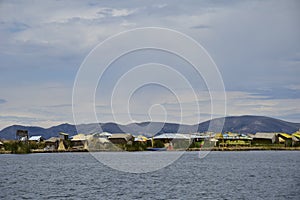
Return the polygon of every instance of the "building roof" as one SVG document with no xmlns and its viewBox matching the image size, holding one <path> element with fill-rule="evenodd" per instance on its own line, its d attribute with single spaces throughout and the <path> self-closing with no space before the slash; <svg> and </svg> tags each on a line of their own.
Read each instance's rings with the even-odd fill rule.
<svg viewBox="0 0 300 200">
<path fill-rule="evenodd" d="M 60 138 L 56 137 L 52 137 L 44 141 L 46 142 L 50 142 L 54 143 L 58 141 L 59 141 Z"/>
<path fill-rule="evenodd" d="M 62 132 L 60 132 L 59 135 L 61 135 L 68 136 L 69 134 Z"/>
<path fill-rule="evenodd" d="M 98 135 L 101 137 L 109 137 L 113 134 L 107 132 L 103 132 Z"/>
<path fill-rule="evenodd" d="M 297 133 L 295 133 L 291 135 L 297 138 L 300 139 L 300 132 L 295 132 Z"/>
<path fill-rule="evenodd" d="M 256 139 L 273 139 L 275 137 L 276 133 L 272 133 L 266 132 L 268 133 L 260 132 L 255 133 L 257 134 L 250 136 Z"/>
<path fill-rule="evenodd" d="M 291 137 L 293 136 L 286 133 L 280 133 L 279 135 L 285 138 L 289 139 L 293 138 Z"/>
<path fill-rule="evenodd" d="M 92 135 L 78 134 L 76 135 L 74 135 L 71 140 L 72 141 L 82 141 L 90 139 L 90 138 L 94 136 Z"/>
<path fill-rule="evenodd" d="M 41 136 L 31 136 L 29 139 L 29 141 L 38 141 L 44 138 Z"/>
<path fill-rule="evenodd" d="M 4 145 L 3 144 L 0 140 L 0 145 Z"/>
<path fill-rule="evenodd" d="M 142 135 L 140 135 L 136 137 L 135 136 L 134 141 L 142 142 L 146 142 L 148 139 L 148 138 Z"/>
<path fill-rule="evenodd" d="M 153 139 L 190 139 L 190 137 L 186 135 L 178 133 L 166 133 L 156 136 L 154 136 Z"/>
<path fill-rule="evenodd" d="M 125 133 L 115 133 L 117 134 L 113 134 L 108 138 L 111 139 L 126 139 L 124 140 L 129 141 L 133 136 L 131 134 Z"/>
<path fill-rule="evenodd" d="M 189 136 L 191 137 L 189 138 L 195 139 L 197 138 L 202 139 L 206 139 L 211 137 L 208 135 L 197 135 L 193 134 Z"/>
</svg>

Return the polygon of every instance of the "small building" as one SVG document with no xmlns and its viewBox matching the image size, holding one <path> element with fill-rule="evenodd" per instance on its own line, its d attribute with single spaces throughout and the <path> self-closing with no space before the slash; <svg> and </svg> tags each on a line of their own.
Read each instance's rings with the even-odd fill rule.
<svg viewBox="0 0 300 200">
<path fill-rule="evenodd" d="M 87 146 L 89 151 L 103 151 L 112 150 L 114 149 L 110 147 L 114 145 L 108 140 L 108 138 L 100 136 L 100 138 L 98 134 L 93 134 L 92 137 L 89 137 L 88 135 Z"/>
<path fill-rule="evenodd" d="M 60 151 L 65 151 L 67 150 L 66 146 L 70 146 L 66 144 L 68 144 L 69 136 L 69 134 L 67 133 L 60 132 L 59 135 L 59 142 L 57 150 Z"/>
<path fill-rule="evenodd" d="M 0 141 L 0 150 L 4 148 L 4 144 Z"/>
<path fill-rule="evenodd" d="M 174 148 L 181 149 L 185 149 L 189 147 L 191 143 L 191 138 L 190 136 L 186 134 L 176 133 L 165 133 L 153 137 L 153 139 L 154 143 L 158 141 L 164 144 L 164 146 L 170 150 Z"/>
<path fill-rule="evenodd" d="M 45 140 L 42 136 L 32 136 L 27 140 L 36 142 L 38 143 L 41 142 Z"/>
<path fill-rule="evenodd" d="M 112 136 L 112 134 L 107 132 L 103 132 L 99 134 L 98 137 L 101 138 L 110 138 L 108 137 Z"/>
<path fill-rule="evenodd" d="M 60 138 L 56 137 L 52 137 L 44 141 L 45 142 L 45 146 L 47 146 L 43 149 L 46 150 L 54 150 L 58 149 Z"/>
<path fill-rule="evenodd" d="M 189 135 L 190 136 L 191 148 L 201 148 L 203 147 L 208 148 L 214 146 L 215 146 L 215 141 L 211 141 L 212 138 L 213 140 L 212 133 L 194 133 Z"/>
<path fill-rule="evenodd" d="M 29 137 L 28 132 L 27 130 L 17 130 L 16 133 L 16 139 L 20 141 L 27 141 Z"/>
<path fill-rule="evenodd" d="M 209 141 L 210 141 L 210 145 L 213 146 L 217 146 L 218 142 L 218 140 L 214 138 L 210 138 Z"/>
<path fill-rule="evenodd" d="M 67 143 L 69 139 L 69 134 L 62 132 L 60 132 L 59 135 L 60 141 L 59 139 L 58 151 L 66 151 L 66 146 L 68 146 Z"/>
<path fill-rule="evenodd" d="M 285 147 L 291 147 L 292 145 L 292 140 L 293 142 L 292 137 L 292 135 L 285 133 L 280 133 L 278 134 L 279 140 L 279 142 L 284 144 Z"/>
<path fill-rule="evenodd" d="M 235 133 L 227 132 L 223 134 L 221 134 L 219 133 L 215 135 L 215 139 L 218 139 L 217 145 L 220 147 L 221 146 L 225 147 L 229 147 L 236 146 L 234 147 L 243 146 L 251 146 L 251 143 L 253 139 L 249 136 L 244 134 Z"/>
<path fill-rule="evenodd" d="M 59 133 L 60 139 L 64 140 L 68 140 L 69 138 L 69 134 L 62 132 Z"/>
<path fill-rule="evenodd" d="M 299 146 L 300 146 L 300 131 L 298 131 L 292 134 L 292 146 L 296 146 L 294 147 Z"/>
<path fill-rule="evenodd" d="M 73 149 L 88 149 L 88 139 L 89 139 L 94 136 L 91 135 L 79 134 L 75 135 L 74 135 L 71 140 L 71 145 Z"/>
<path fill-rule="evenodd" d="M 190 140 L 190 137 L 187 135 L 179 133 L 164 133 L 153 137 L 154 142 L 155 140 L 159 140 L 164 143 L 169 143 L 173 140 L 175 139 L 184 140 Z"/>
<path fill-rule="evenodd" d="M 150 139 L 142 135 L 138 135 L 140 136 L 134 137 L 134 142 L 147 142 L 149 139 L 150 141 Z"/>
<path fill-rule="evenodd" d="M 210 135 L 204 134 L 191 134 L 190 137 L 193 143 L 194 142 L 202 142 L 206 140 L 208 140 L 212 137 Z"/>
<path fill-rule="evenodd" d="M 108 138 L 111 143 L 116 144 L 127 144 L 131 142 L 133 142 L 134 139 L 132 135 L 128 133 L 116 133 L 118 134 L 113 134 L 109 137 Z"/>
<path fill-rule="evenodd" d="M 253 138 L 253 142 L 251 143 L 258 145 L 270 145 L 275 143 L 279 143 L 279 139 L 278 138 L 277 133 L 265 132 L 258 132 L 255 134 L 250 136 Z"/>
<path fill-rule="evenodd" d="M 86 139 L 88 140 L 89 144 L 90 142 L 103 144 L 110 143 L 109 139 L 108 141 L 108 136 L 109 138 L 112 134 L 107 132 L 104 132 L 100 133 L 95 133 L 90 135 L 86 135 Z"/>
</svg>

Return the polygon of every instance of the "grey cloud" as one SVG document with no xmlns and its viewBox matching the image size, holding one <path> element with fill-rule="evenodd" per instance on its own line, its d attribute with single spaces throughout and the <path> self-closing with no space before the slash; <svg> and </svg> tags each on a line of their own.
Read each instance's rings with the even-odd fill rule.
<svg viewBox="0 0 300 200">
<path fill-rule="evenodd" d="M 190 27 L 193 29 L 208 29 L 213 28 L 211 26 L 207 25 L 197 25 L 195 26 Z"/>
<path fill-rule="evenodd" d="M 4 99 L 0 99 L 0 104 L 3 104 L 7 102 L 8 101 Z"/>
<path fill-rule="evenodd" d="M 1 121 L 2 120 L 11 121 L 18 122 L 22 122 L 27 123 L 33 121 L 44 121 L 42 120 L 37 118 L 31 117 L 23 117 L 10 115 L 8 116 L 0 116 Z"/>
<path fill-rule="evenodd" d="M 59 104 L 55 105 L 50 105 L 45 107 L 54 108 L 61 108 L 70 107 L 73 105 L 71 104 Z"/>
<path fill-rule="evenodd" d="M 13 22 L 9 28 L 10 31 L 13 32 L 18 32 L 26 30 L 30 28 L 30 26 L 24 23 L 18 22 L 14 22 L 14 24 Z"/>
<path fill-rule="evenodd" d="M 118 2 L 106 1 L 88 3 L 81 1 L 75 1 L 69 6 L 61 6 L 62 1 L 56 4 L 47 0 L 41 4 L 37 3 L 31 5 L 24 2 L 18 3 L 3 1 L 0 7 L 0 33 L 5 40 L 0 41 L 1 79 L 1 85 L 10 88 L 18 79 L 18 84 L 23 81 L 37 86 L 41 82 L 62 82 L 73 83 L 77 68 L 92 47 L 106 38 L 126 29 L 119 25 L 125 22 L 129 24 L 135 24 L 131 27 L 150 26 L 159 26 L 182 31 L 199 42 L 203 43 L 219 67 L 228 90 L 232 90 L 256 93 L 260 96 L 264 96 L 268 99 L 300 98 L 299 89 L 299 36 L 300 30 L 298 24 L 299 13 L 294 1 L 189 1 L 183 5 L 181 1 L 174 1 L 160 1 L 161 5 L 155 5 L 153 1 L 123 1 Z M 61 115 L 62 110 L 66 110 L 71 105 L 59 103 L 67 102 L 63 100 L 43 107 L 54 112 L 48 113 L 32 111 L 48 118 Z M 177 66 L 191 81 L 192 77 L 184 65 Z M 265 97 L 259 97 L 248 99 L 254 102 L 265 101 Z M 38 88 L 47 91 L 55 96 L 55 91 L 50 88 Z M 286 108 L 291 107 L 290 103 L 282 103 L 282 107 Z M 239 110 L 232 108 L 232 115 L 239 114 Z M 109 76 L 108 87 L 113 83 L 112 76 Z M 248 110 L 244 109 L 242 114 L 250 114 L 250 106 Z M 12 12 L 19 9 L 28 11 L 17 13 Z M 0 98 L 0 104 L 6 104 L 6 100 Z M 107 107 L 98 106 L 102 113 Z M 23 106 L 22 101 L 13 107 Z M 121 62 L 125 66 L 131 62 Z M 259 90 L 264 87 L 271 90 Z M 45 97 L 38 97 L 46 102 Z M 265 115 L 269 113 L 265 111 L 261 112 Z M 273 107 L 274 111 L 281 108 Z M 295 113 L 294 118 L 300 118 Z M 279 113 L 284 116 L 285 111 Z M 240 101 L 245 103 L 245 98 Z M 161 58 L 156 60 L 163 62 Z M 59 84 L 57 88 L 63 88 Z"/>
</svg>

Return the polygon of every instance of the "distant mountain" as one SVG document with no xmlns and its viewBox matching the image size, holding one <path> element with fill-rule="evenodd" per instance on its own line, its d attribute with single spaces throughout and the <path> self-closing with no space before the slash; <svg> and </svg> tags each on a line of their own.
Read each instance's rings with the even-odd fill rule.
<svg viewBox="0 0 300 200">
<path fill-rule="evenodd" d="M 208 129 L 208 127 L 210 123 L 215 124 L 219 124 L 223 121 L 224 121 L 223 132 L 230 131 L 230 132 L 243 133 L 269 132 L 279 132 L 292 133 L 300 129 L 300 123 L 293 123 L 273 118 L 262 116 L 254 116 L 246 115 L 244 116 L 232 116 L 224 118 L 219 118 L 207 121 L 199 124 L 198 132 L 202 132 Z"/>
<path fill-rule="evenodd" d="M 15 125 L 7 127 L 0 131 L 0 138 L 5 139 L 15 139 L 17 130 L 28 130 L 29 136 L 41 135 L 42 136 L 47 139 L 51 137 L 57 137 L 59 132 L 65 132 L 71 134 L 69 135 L 74 135 L 77 133 L 76 128 L 74 125 L 68 124 L 62 124 L 60 125 L 51 127 L 47 129 L 39 127 L 27 126 Z"/>
<path fill-rule="evenodd" d="M 45 129 L 40 127 L 25 126 L 15 125 L 7 127 L 0 131 L 0 138 L 5 139 L 15 139 L 15 134 L 17 129 L 28 130 L 30 136 L 40 135 L 47 139 L 51 137 L 57 137 L 59 132 L 63 132 L 68 133 L 72 136 L 78 133 L 86 133 L 84 134 L 99 132 L 121 133 L 124 132 L 131 133 L 135 135 L 139 135 L 142 134 L 147 136 L 151 136 L 156 134 L 177 132 L 182 133 L 203 132 L 208 131 L 209 126 L 211 131 L 221 131 L 216 128 L 224 122 L 224 124 L 222 132 L 231 131 L 229 132 L 245 133 L 268 132 L 281 132 L 292 133 L 296 131 L 300 128 L 300 123 L 293 123 L 268 117 L 260 116 L 231 116 L 233 117 L 218 118 L 203 122 L 199 124 L 193 125 L 178 124 L 174 123 L 151 122 L 133 123 L 125 125 L 121 125 L 116 123 L 100 123 L 82 124 L 77 126 L 69 124 L 63 124 Z"/>
</svg>

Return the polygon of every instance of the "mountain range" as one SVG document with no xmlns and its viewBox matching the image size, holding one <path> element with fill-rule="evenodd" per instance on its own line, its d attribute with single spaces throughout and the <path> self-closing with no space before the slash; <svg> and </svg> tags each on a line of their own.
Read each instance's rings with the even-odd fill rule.
<svg viewBox="0 0 300 200">
<path fill-rule="evenodd" d="M 98 132 L 121 133 L 130 133 L 134 135 L 139 135 L 152 136 L 156 134 L 169 133 L 187 133 L 211 131 L 215 131 L 219 132 L 221 131 L 219 127 L 223 124 L 222 132 L 249 133 L 255 134 L 257 132 L 279 132 L 292 133 L 300 129 L 300 123 L 293 123 L 269 117 L 245 115 L 246 116 L 231 116 L 223 118 L 217 118 L 193 125 L 171 123 L 155 122 L 132 123 L 125 125 L 114 123 L 100 123 L 82 124 L 77 126 L 70 124 L 62 124 L 48 128 L 30 126 L 14 125 L 7 127 L 0 131 L 0 139 L 15 139 L 17 130 L 28 130 L 29 136 L 40 135 L 47 139 L 51 137 L 57 137 L 59 132 L 63 132 L 67 133 L 71 136 L 75 135 L 78 133 L 84 133 L 86 134 Z"/>
</svg>

